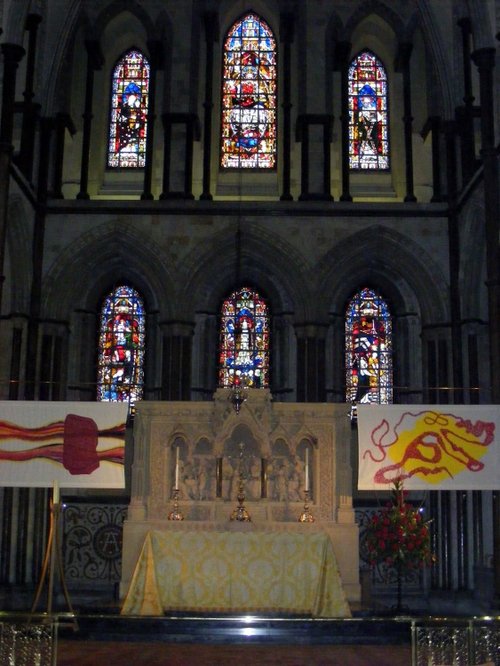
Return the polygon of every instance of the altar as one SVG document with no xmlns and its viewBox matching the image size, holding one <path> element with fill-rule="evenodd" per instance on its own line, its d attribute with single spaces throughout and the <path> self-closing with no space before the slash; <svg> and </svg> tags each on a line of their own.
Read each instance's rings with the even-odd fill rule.
<svg viewBox="0 0 500 666">
<path fill-rule="evenodd" d="M 315 617 L 350 617 L 350 610 L 344 594 L 330 538 L 324 533 L 263 532 L 244 529 L 235 531 L 150 531 L 147 535 L 121 613 L 128 615 L 162 615 L 166 612 L 266 613 L 297 614 Z"/>
<path fill-rule="evenodd" d="M 230 389 L 217 389 L 212 402 L 139 402 L 136 406 L 130 504 L 123 531 L 121 595 L 124 614 L 161 614 L 169 610 L 226 612 L 261 611 L 308 614 L 317 617 L 348 616 L 350 602 L 359 601 L 359 536 L 352 503 L 352 470 L 350 462 L 350 422 L 345 404 L 274 403 L 268 389 L 246 390 L 243 403 L 235 410 Z M 242 504 L 249 519 L 245 524 L 234 520 L 236 510 Z M 312 520 L 299 522 L 306 506 Z M 171 520 L 175 508 L 182 520 Z"/>
</svg>

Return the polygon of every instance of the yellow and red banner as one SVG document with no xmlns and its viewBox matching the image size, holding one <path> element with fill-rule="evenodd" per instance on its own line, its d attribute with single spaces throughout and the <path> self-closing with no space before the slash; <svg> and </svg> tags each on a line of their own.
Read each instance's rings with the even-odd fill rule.
<svg viewBox="0 0 500 666">
<path fill-rule="evenodd" d="M 359 456 L 358 490 L 381 490 L 390 488 L 396 479 L 401 479 L 406 490 L 487 490 L 500 489 L 500 405 L 359 405 L 357 409 Z"/>
<path fill-rule="evenodd" d="M 128 407 L 127 403 L 89 402 L 11 401 L 0 401 L 0 486 L 23 487 L 45 487 L 57 483 L 64 488 L 124 488 L 125 434 Z"/>
</svg>

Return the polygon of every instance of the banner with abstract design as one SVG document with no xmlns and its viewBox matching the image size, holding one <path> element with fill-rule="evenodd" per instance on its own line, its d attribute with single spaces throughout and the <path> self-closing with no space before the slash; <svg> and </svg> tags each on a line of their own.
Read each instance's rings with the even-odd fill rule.
<svg viewBox="0 0 500 666">
<path fill-rule="evenodd" d="M 124 488 L 125 433 L 128 408 L 128 403 L 90 402 L 0 401 L 0 486 L 21 487 L 46 487 L 57 483 L 64 488 Z"/>
<path fill-rule="evenodd" d="M 381 490 L 389 488 L 396 479 L 401 479 L 406 490 L 485 490 L 500 489 L 500 405 L 359 405 L 357 407 L 359 457 L 358 490 Z"/>
</svg>

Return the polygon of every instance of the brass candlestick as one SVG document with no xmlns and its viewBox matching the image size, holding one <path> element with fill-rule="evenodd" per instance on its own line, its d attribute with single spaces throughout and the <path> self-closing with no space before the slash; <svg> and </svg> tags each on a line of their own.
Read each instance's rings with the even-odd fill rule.
<svg viewBox="0 0 500 666">
<path fill-rule="evenodd" d="M 238 505 L 233 511 L 230 517 L 230 520 L 233 521 L 251 522 L 251 518 L 243 503 L 244 503 L 245 498 L 243 480 L 243 476 L 241 472 L 240 473 L 238 491 L 237 500 L 238 498 Z"/>
<path fill-rule="evenodd" d="M 178 501 L 179 497 L 179 489 L 175 488 L 173 492 L 173 509 L 168 516 L 168 520 L 183 521 L 184 517 L 182 513 L 179 509 L 179 505 Z"/>
<path fill-rule="evenodd" d="M 314 516 L 310 513 L 309 508 L 309 491 L 305 489 L 304 494 L 305 497 L 304 502 L 304 510 L 299 518 L 299 522 L 306 522 L 310 523 L 315 522 Z"/>
<path fill-rule="evenodd" d="M 243 457 L 244 444 L 240 442 L 239 449 L 240 447 L 239 460 L 239 472 L 238 493 L 237 497 L 238 501 L 238 505 L 231 514 L 230 520 L 233 521 L 251 522 L 251 517 L 244 505 L 245 496 L 244 489 Z"/>
</svg>

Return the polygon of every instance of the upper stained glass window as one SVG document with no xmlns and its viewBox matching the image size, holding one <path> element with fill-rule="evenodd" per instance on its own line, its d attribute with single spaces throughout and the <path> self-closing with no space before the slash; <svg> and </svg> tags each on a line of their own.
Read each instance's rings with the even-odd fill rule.
<svg viewBox="0 0 500 666">
<path fill-rule="evenodd" d="M 345 327 L 346 381 L 346 402 L 389 404 L 393 401 L 392 332 L 392 321 L 387 304 L 377 293 L 365 287 L 354 296 L 347 307 Z"/>
<path fill-rule="evenodd" d="M 101 310 L 98 355 L 97 401 L 128 402 L 132 405 L 142 398 L 144 378 L 145 326 L 145 316 L 143 300 L 133 288 L 121 284 L 106 297 Z"/>
<path fill-rule="evenodd" d="M 149 97 L 150 64 L 142 53 L 133 48 L 120 58 L 113 70 L 112 84 L 107 166 L 111 168 L 141 168 L 145 166 L 148 107 Z"/>
<path fill-rule="evenodd" d="M 277 96 L 276 63 L 276 42 L 272 31 L 266 22 L 253 13 L 249 13 L 237 21 L 228 32 L 224 42 L 223 59 L 222 86 L 221 168 L 273 169 L 276 165 L 276 100 Z"/>
<path fill-rule="evenodd" d="M 252 388 L 266 388 L 269 383 L 269 317 L 267 303 L 254 291 L 245 287 L 232 293 L 222 304 L 221 313 L 219 352 L 219 387 L 230 387 L 236 385 Z"/>
<path fill-rule="evenodd" d="M 380 60 L 372 53 L 368 51 L 362 51 L 350 64 L 348 76 L 349 132 L 349 165 L 351 169 L 358 170 L 372 169 L 385 170 L 389 169 L 388 104 L 388 98 L 387 77 L 385 69 Z"/>
</svg>

